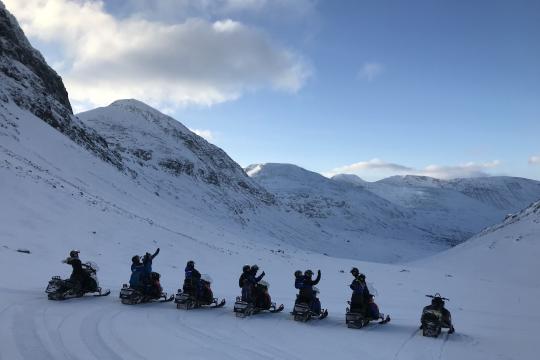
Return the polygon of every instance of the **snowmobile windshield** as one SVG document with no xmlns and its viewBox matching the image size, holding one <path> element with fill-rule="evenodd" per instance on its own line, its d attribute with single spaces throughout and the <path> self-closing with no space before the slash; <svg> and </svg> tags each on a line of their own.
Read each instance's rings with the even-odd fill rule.
<svg viewBox="0 0 540 360">
<path fill-rule="evenodd" d="M 259 281 L 259 284 L 267 288 L 268 289 L 269 289 L 269 285 L 270 286 L 268 282 L 263 280 Z"/>
<path fill-rule="evenodd" d="M 320 292 L 320 290 L 315 286 L 313 287 L 313 291 L 315 294 L 319 294 Z"/>
<path fill-rule="evenodd" d="M 201 274 L 201 280 L 211 284 L 212 282 L 212 278 L 207 274 Z"/>
<path fill-rule="evenodd" d="M 99 266 L 94 262 L 90 261 L 84 263 L 85 266 L 94 270 L 97 272 L 99 270 Z"/>
<path fill-rule="evenodd" d="M 366 284 L 370 294 L 377 296 L 378 294 L 378 292 L 374 285 L 375 284 L 371 282 L 367 282 Z"/>
</svg>

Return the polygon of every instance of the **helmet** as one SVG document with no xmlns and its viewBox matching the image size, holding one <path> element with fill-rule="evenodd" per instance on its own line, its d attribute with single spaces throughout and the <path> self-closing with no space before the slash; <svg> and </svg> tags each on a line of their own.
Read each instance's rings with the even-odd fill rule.
<svg viewBox="0 0 540 360">
<path fill-rule="evenodd" d="M 189 260 L 187 263 L 187 267 L 194 267 L 195 264 L 193 260 Z"/>
<path fill-rule="evenodd" d="M 137 255 L 136 255 L 132 257 L 132 262 L 135 263 L 140 263 L 140 257 Z"/>
<path fill-rule="evenodd" d="M 311 276 L 314 274 L 313 271 L 308 269 L 308 271 L 307 269 L 304 273 L 304 275 L 312 277 Z"/>
<path fill-rule="evenodd" d="M 298 277 L 302 275 L 302 272 L 299 270 L 298 270 L 294 272 L 294 276 L 297 277 Z"/>
<path fill-rule="evenodd" d="M 70 250 L 69 256 L 73 258 L 78 258 L 79 251 L 77 250 L 72 250 L 71 252 Z"/>
<path fill-rule="evenodd" d="M 443 299 L 439 296 L 434 296 L 432 300 L 432 305 L 439 307 L 443 307 L 444 305 L 445 304 Z"/>
<path fill-rule="evenodd" d="M 359 268 L 353 267 L 350 272 L 353 276 L 358 276 L 359 274 L 359 270 L 357 269 Z"/>
<path fill-rule="evenodd" d="M 251 270 L 256 272 L 256 271 L 260 270 L 259 269 L 258 265 L 255 264 L 251 266 Z"/>
<path fill-rule="evenodd" d="M 244 273 L 245 272 L 246 272 L 250 270 L 251 269 L 250 265 L 244 265 L 242 269 Z"/>
<path fill-rule="evenodd" d="M 358 276 L 361 280 L 365 280 L 366 276 L 362 273 L 361 272 Z"/>
</svg>

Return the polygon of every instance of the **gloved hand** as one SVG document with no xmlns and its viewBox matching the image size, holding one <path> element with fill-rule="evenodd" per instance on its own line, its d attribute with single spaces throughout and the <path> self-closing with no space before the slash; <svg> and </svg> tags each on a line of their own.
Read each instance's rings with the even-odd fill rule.
<svg viewBox="0 0 540 360">
<path fill-rule="evenodd" d="M 61 262 L 65 264 L 69 261 L 68 260 L 67 257 L 65 260 L 64 258 Z"/>
<path fill-rule="evenodd" d="M 266 275 L 265 274 L 264 270 L 261 275 L 262 276 Z"/>
<path fill-rule="evenodd" d="M 318 276 L 322 275 L 321 274 L 321 271 L 319 269 L 318 271 Z"/>
</svg>

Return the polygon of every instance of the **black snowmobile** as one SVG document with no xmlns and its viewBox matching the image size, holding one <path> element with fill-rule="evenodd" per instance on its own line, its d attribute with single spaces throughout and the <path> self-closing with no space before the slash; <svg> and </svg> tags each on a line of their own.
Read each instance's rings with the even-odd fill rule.
<svg viewBox="0 0 540 360">
<path fill-rule="evenodd" d="M 213 293 L 211 287 L 212 279 L 207 274 L 202 274 L 200 280 L 200 289 L 194 288 L 190 285 L 184 282 L 183 290 L 179 288 L 174 300 L 178 309 L 188 310 L 198 308 L 216 308 L 223 307 L 226 303 L 225 299 L 219 300 L 213 297 Z"/>
<path fill-rule="evenodd" d="M 247 317 L 261 312 L 276 313 L 281 312 L 284 308 L 284 304 L 277 306 L 275 302 L 272 302 L 269 292 L 269 283 L 261 279 L 255 286 L 253 294 L 254 302 L 243 301 L 241 297 L 237 297 L 233 310 L 237 317 Z"/>
<path fill-rule="evenodd" d="M 295 305 L 291 313 L 294 317 L 294 321 L 306 322 L 313 318 L 316 318 L 320 320 L 325 319 L 328 315 L 328 309 L 321 309 L 320 313 L 317 313 L 311 310 L 310 304 L 302 299 L 299 294 L 296 297 Z M 314 295 L 313 301 L 317 300 L 317 294 L 319 293 L 319 289 L 317 287 L 313 287 Z"/>
<path fill-rule="evenodd" d="M 432 299 L 431 305 L 424 307 L 421 317 L 421 327 L 423 336 L 430 337 L 437 337 L 441 334 L 442 328 L 449 328 L 448 334 L 451 334 L 455 331 L 451 319 L 450 312 L 444 308 L 445 301 L 449 301 L 449 299 L 441 296 L 438 292 L 434 295 L 425 295 Z"/>
<path fill-rule="evenodd" d="M 124 283 L 119 296 L 123 304 L 129 305 L 152 302 L 169 302 L 174 300 L 174 295 L 169 296 L 163 290 L 160 284 L 160 274 L 156 272 L 151 272 L 148 280 L 144 281 L 143 285 L 137 288 L 133 288 Z"/>
<path fill-rule="evenodd" d="M 53 276 L 49 282 L 45 291 L 47 294 L 49 300 L 65 300 L 70 298 L 81 297 L 87 294 L 91 294 L 94 296 L 106 296 L 110 294 L 110 290 L 99 287 L 99 283 L 96 274 L 99 268 L 95 263 L 89 262 L 81 264 L 85 275 L 79 289 L 71 279 L 63 279 L 59 276 Z"/>
<path fill-rule="evenodd" d="M 378 324 L 387 324 L 390 320 L 390 316 L 379 313 L 379 316 L 371 315 L 369 308 L 370 304 L 352 304 L 351 301 L 348 301 L 349 307 L 346 308 L 346 323 L 348 328 L 360 329 L 368 325 L 371 321 L 375 321 L 379 320 Z M 378 307 L 377 309 L 376 314 L 378 311 Z"/>
</svg>

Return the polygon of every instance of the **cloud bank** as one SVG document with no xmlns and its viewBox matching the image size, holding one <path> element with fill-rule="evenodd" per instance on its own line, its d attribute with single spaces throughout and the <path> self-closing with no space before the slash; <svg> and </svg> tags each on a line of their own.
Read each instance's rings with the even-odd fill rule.
<svg viewBox="0 0 540 360">
<path fill-rule="evenodd" d="M 174 108 L 189 104 L 210 105 L 236 99 L 246 92 L 267 88 L 295 93 L 304 85 L 311 72 L 311 67 L 298 53 L 278 44 L 263 31 L 229 19 L 211 21 L 199 18 L 190 18 L 181 23 L 169 24 L 132 17 L 118 19 L 106 12 L 103 1 L 81 0 L 5 0 L 6 6 L 19 20 L 27 36 L 60 49 L 62 62 L 57 69 L 64 80 L 70 96 L 76 108 L 106 105 L 117 98 L 137 98 L 159 107 Z M 243 1 L 228 1 L 229 6 L 242 6 Z"/>
<path fill-rule="evenodd" d="M 359 162 L 336 168 L 324 174 L 329 177 L 335 175 L 344 173 L 357 175 L 363 178 L 370 179 L 381 178 L 396 175 L 412 175 L 427 176 L 442 179 L 465 178 L 488 176 L 487 170 L 492 169 L 500 165 L 500 161 L 496 160 L 490 162 L 482 163 L 469 162 L 464 164 L 451 166 L 429 165 L 421 169 L 417 169 L 412 167 L 394 163 L 387 162 L 376 158 L 368 161 Z"/>
</svg>

